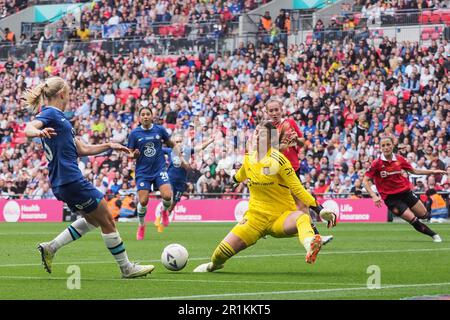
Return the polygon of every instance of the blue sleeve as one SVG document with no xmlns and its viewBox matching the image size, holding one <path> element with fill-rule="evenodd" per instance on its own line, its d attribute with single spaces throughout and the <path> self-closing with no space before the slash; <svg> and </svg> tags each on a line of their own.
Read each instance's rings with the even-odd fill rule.
<svg viewBox="0 0 450 320">
<path fill-rule="evenodd" d="M 164 147 L 163 146 L 162 150 L 164 154 L 166 154 L 170 155 L 172 152 L 172 148 Z"/>
<path fill-rule="evenodd" d="M 41 121 L 43 124 L 44 128 L 49 126 L 52 121 L 53 121 L 54 117 L 51 109 L 46 109 L 39 113 L 35 118 L 35 120 Z"/>
<path fill-rule="evenodd" d="M 135 140 L 135 138 L 134 131 L 132 131 L 129 136 L 128 139 L 128 145 L 127 147 L 132 150 L 136 149 Z"/>
</svg>

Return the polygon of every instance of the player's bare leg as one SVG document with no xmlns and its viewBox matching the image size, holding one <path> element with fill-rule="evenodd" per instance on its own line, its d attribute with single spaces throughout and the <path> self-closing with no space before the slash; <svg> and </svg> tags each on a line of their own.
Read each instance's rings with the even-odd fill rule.
<svg viewBox="0 0 450 320">
<path fill-rule="evenodd" d="M 77 240 L 90 231 L 94 230 L 99 226 L 95 223 L 90 223 L 84 218 L 80 218 L 75 221 L 64 230 L 51 241 L 38 244 L 38 250 L 40 251 L 42 263 L 45 269 L 48 273 L 52 273 L 52 262 L 57 251 L 64 246 Z"/>
<path fill-rule="evenodd" d="M 418 201 L 414 206 L 410 208 L 410 209 L 417 218 L 421 219 L 425 219 L 425 220 L 429 219 L 430 215 L 426 208 L 422 202 L 423 201 Z"/>
<path fill-rule="evenodd" d="M 147 208 L 149 197 L 149 190 L 139 190 L 138 193 L 138 203 L 137 207 L 138 221 L 139 222 L 136 237 L 137 240 L 143 240 L 145 236 L 146 225 L 145 222 L 145 217 L 147 212 Z"/>
<path fill-rule="evenodd" d="M 430 218 L 430 212 L 428 212 L 422 201 L 419 201 L 411 208 L 410 209 L 415 216 L 419 219 L 424 219 L 426 220 Z M 442 242 L 442 240 L 438 233 L 432 236 L 433 240 L 433 242 L 437 242 L 438 243 Z"/>
<path fill-rule="evenodd" d="M 166 210 L 167 218 L 167 225 L 163 225 L 166 226 L 168 225 L 170 221 L 169 219 L 177 203 L 174 199 L 172 199 L 172 203 L 168 209 Z"/>
<path fill-rule="evenodd" d="M 433 241 L 438 243 L 443 241 L 438 234 L 432 230 L 427 226 L 420 221 L 419 222 L 419 218 L 426 218 L 427 213 L 426 209 L 420 200 L 412 209 L 416 211 L 415 212 L 408 208 L 400 216 L 397 207 L 392 210 L 395 215 L 399 216 L 410 224 L 419 232 L 432 237 Z"/>
<path fill-rule="evenodd" d="M 169 222 L 169 214 L 168 209 L 172 207 L 173 201 L 172 202 L 173 194 L 172 189 L 170 184 L 164 184 L 159 187 L 159 190 L 162 198 L 163 208 L 161 212 L 161 223 L 159 224 L 158 231 L 162 233 L 163 227 L 164 227 L 168 226 Z"/>
</svg>

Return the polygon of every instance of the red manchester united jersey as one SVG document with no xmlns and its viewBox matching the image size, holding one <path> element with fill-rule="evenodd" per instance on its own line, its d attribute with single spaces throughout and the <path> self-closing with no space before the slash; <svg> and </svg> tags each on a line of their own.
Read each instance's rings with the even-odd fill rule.
<svg viewBox="0 0 450 320">
<path fill-rule="evenodd" d="M 382 199 L 384 200 L 389 195 L 410 191 L 412 186 L 409 180 L 402 174 L 402 170 L 410 171 L 414 169 L 402 156 L 394 154 L 391 161 L 388 161 L 383 155 L 374 161 L 369 170 L 364 174 L 373 180 Z"/>
<path fill-rule="evenodd" d="M 297 146 L 293 147 L 290 147 L 285 150 L 282 152 L 285 157 L 290 161 L 293 168 L 296 172 L 300 167 L 300 165 L 298 155 L 300 148 Z M 288 118 L 288 119 L 283 120 L 276 126 L 279 133 L 280 133 L 282 127 L 286 122 L 289 124 L 290 130 L 294 130 L 297 134 L 300 139 L 302 136 L 302 134 L 296 123 L 293 119 Z"/>
</svg>

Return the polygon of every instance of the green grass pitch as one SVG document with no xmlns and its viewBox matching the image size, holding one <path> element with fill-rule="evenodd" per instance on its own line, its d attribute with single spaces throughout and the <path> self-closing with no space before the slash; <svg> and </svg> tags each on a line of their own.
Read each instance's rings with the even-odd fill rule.
<svg viewBox="0 0 450 320">
<path fill-rule="evenodd" d="M 406 223 L 374 224 L 339 224 L 334 230 L 327 230 L 324 224 L 319 225 L 319 230 L 324 234 L 332 233 L 336 238 L 321 251 L 315 264 L 309 265 L 304 262 L 305 253 L 297 238 L 277 239 L 272 238 L 262 239 L 256 244 L 229 260 L 224 269 L 212 274 L 195 274 L 191 271 L 199 264 L 207 261 L 219 241 L 226 235 L 233 225 L 229 223 L 174 223 L 158 234 L 152 224 L 148 226 L 146 240 L 135 241 L 136 224 L 132 223 L 119 223 L 119 229 L 131 260 L 156 265 L 155 271 L 145 278 L 126 280 L 121 279 L 119 270 L 110 254 L 105 248 L 99 232 L 92 232 L 81 239 L 61 249 L 54 260 L 53 272 L 50 276 L 42 268 L 36 244 L 51 239 L 66 227 L 67 223 L 29 223 L 15 224 L 1 223 L 0 228 L 0 299 L 209 299 L 244 299 L 248 300 L 273 299 L 399 299 L 417 296 L 450 294 L 450 224 L 431 225 L 443 238 L 443 243 L 433 243 L 430 238 L 418 233 Z M 177 272 L 167 271 L 160 262 L 160 256 L 163 248 L 170 243 L 179 243 L 185 246 L 191 255 L 185 270 Z M 67 289 L 67 280 L 70 274 L 65 272 L 71 264 L 79 266 L 81 274 L 81 289 Z M 368 267 L 374 265 L 380 268 L 381 289 L 368 289 L 367 282 L 372 273 L 368 273 Z"/>
</svg>

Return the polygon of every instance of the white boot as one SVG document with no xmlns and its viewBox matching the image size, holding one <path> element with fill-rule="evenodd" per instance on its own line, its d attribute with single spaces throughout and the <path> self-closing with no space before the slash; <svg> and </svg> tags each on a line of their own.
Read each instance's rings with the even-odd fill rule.
<svg viewBox="0 0 450 320">
<path fill-rule="evenodd" d="M 135 278 L 145 276 L 153 271 L 155 267 L 152 265 L 139 265 L 136 263 L 131 263 L 125 267 L 121 267 L 122 277 L 123 278 Z"/>
<path fill-rule="evenodd" d="M 224 266 L 223 264 L 218 266 L 215 265 L 211 262 L 207 263 L 205 263 L 200 265 L 193 270 L 193 272 L 198 273 L 212 272 L 216 270 L 222 269 Z"/>
<path fill-rule="evenodd" d="M 433 238 L 433 242 L 437 243 L 441 243 L 442 241 L 441 237 L 437 234 L 432 237 Z"/>
</svg>

